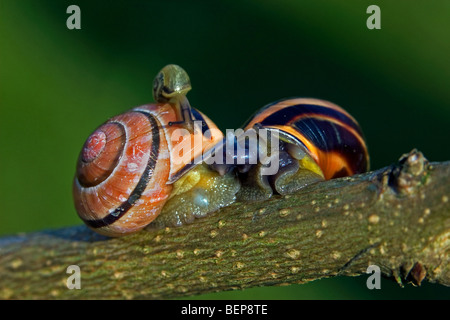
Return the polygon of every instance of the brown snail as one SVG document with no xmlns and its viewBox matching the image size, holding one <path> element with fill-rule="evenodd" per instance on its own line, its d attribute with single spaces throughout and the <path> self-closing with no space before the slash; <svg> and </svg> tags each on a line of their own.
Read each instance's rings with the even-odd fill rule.
<svg viewBox="0 0 450 320">
<path fill-rule="evenodd" d="M 188 75 L 180 66 L 168 65 L 156 76 L 153 87 L 155 103 L 140 106 L 110 119 L 94 131 L 85 142 L 79 157 L 73 185 L 73 194 L 75 207 L 80 217 L 89 227 L 102 234 L 109 236 L 119 236 L 136 232 L 145 227 L 159 216 L 165 207 L 171 213 L 161 214 L 160 223 L 167 225 L 178 225 L 191 221 L 233 201 L 240 184 L 231 176 L 222 176 L 206 167 L 192 161 L 223 138 L 223 134 L 207 116 L 190 106 L 186 96 L 191 87 Z"/>
</svg>

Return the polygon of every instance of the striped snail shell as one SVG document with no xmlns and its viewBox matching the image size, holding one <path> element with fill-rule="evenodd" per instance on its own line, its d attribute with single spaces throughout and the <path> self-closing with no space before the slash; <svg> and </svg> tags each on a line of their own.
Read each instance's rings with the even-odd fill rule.
<svg viewBox="0 0 450 320">
<path fill-rule="evenodd" d="M 176 143 L 170 140 L 171 134 L 181 126 L 169 126 L 168 123 L 176 120 L 175 111 L 168 103 L 164 105 L 145 105 L 112 118 L 92 133 L 87 140 L 79 156 L 73 190 L 76 210 L 86 224 L 101 234 L 112 236 L 132 233 L 143 228 L 156 218 L 172 192 L 173 186 L 171 182 L 180 179 L 180 174 L 188 164 L 176 161 L 174 151 L 177 145 L 186 140 L 181 140 Z M 199 130 L 202 135 L 204 149 L 199 152 L 213 145 L 222 138 L 220 131 L 216 130 L 216 136 L 204 136 L 203 132 Z M 197 111 L 193 111 L 206 122 L 209 128 L 216 128 L 214 124 L 204 115 Z M 190 136 L 186 136 L 182 139 L 195 139 Z"/>
<path fill-rule="evenodd" d="M 309 98 L 295 98 L 278 101 L 265 106 L 246 122 L 244 130 L 251 128 L 257 123 L 264 128 L 277 130 L 292 143 L 306 150 L 319 166 L 325 178 L 328 179 L 352 175 L 369 170 L 369 155 L 362 131 L 358 123 L 347 111 L 335 104 L 324 100 Z"/>
</svg>

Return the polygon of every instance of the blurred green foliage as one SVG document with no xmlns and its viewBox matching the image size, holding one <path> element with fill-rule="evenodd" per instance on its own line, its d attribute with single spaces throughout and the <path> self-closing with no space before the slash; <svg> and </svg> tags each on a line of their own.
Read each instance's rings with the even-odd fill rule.
<svg viewBox="0 0 450 320">
<path fill-rule="evenodd" d="M 160 68 L 169 63 L 176 63 L 188 70 L 194 87 L 188 96 L 192 104 L 210 116 L 221 129 L 239 127 L 257 108 L 282 97 L 303 96 L 323 98 L 343 106 L 358 119 L 365 133 L 370 150 L 373 170 L 391 163 L 416 146 L 432 161 L 450 160 L 448 144 L 450 121 L 450 74 L 449 1 L 410 2 L 405 0 L 375 2 L 381 9 L 381 30 L 368 30 L 366 9 L 373 2 L 364 0 L 339 1 L 295 0 L 269 1 L 253 0 L 212 2 L 200 1 L 100 1 L 0 0 L 0 198 L 1 202 L 0 235 L 80 224 L 72 204 L 71 187 L 77 156 L 86 137 L 106 119 L 137 105 L 151 102 L 151 81 Z M 299 286 L 256 289 L 202 296 L 198 298 L 278 298 L 282 299 L 335 298 L 450 298 L 449 289 L 427 283 L 421 288 L 400 289 L 395 283 L 385 280 L 380 291 L 369 291 L 365 285 L 366 277 L 322 280 Z M 66 8 L 74 3 L 81 8 L 81 30 L 68 30 Z"/>
</svg>

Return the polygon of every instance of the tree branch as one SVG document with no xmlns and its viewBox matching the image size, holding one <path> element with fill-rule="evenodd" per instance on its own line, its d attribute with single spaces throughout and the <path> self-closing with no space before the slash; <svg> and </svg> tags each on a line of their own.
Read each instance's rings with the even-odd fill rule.
<svg viewBox="0 0 450 320">
<path fill-rule="evenodd" d="M 20 235 L 0 238 L 0 298 L 26 299 L 47 298 L 67 299 L 78 298 L 172 298 L 218 291 L 292 283 L 303 283 L 320 278 L 341 275 L 358 275 L 364 273 L 369 265 L 374 264 L 380 267 L 383 274 L 394 278 L 399 283 L 411 281 L 419 285 L 423 279 L 450 286 L 449 250 L 450 246 L 450 162 L 429 164 L 419 151 L 413 150 L 394 165 L 361 175 L 322 182 L 310 186 L 295 195 L 274 197 L 264 202 L 236 203 L 192 224 L 181 227 L 146 231 L 122 238 L 108 239 L 97 235 L 83 226 Z M 81 290 L 70 290 L 65 286 L 68 275 L 65 271 L 69 265 L 78 265 L 81 269 Z"/>
</svg>

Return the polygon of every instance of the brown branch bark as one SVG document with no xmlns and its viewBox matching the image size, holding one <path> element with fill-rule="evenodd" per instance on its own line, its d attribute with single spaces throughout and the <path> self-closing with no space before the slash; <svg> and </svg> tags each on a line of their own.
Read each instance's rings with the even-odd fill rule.
<svg viewBox="0 0 450 320">
<path fill-rule="evenodd" d="M 302 283 L 325 277 L 363 274 L 370 264 L 378 265 L 383 273 L 401 283 L 411 281 L 418 285 L 423 279 L 450 286 L 449 250 L 450 246 L 450 162 L 429 164 L 420 152 L 413 150 L 394 165 L 361 175 L 314 184 L 295 195 L 274 197 L 264 202 L 236 203 L 194 223 L 183 227 L 149 231 L 117 239 L 109 239 L 98 236 L 83 226 L 0 238 L 0 298 L 28 299 L 47 298 L 67 299 L 78 298 L 173 298 L 217 291 L 293 283 Z M 70 290 L 65 286 L 68 275 L 65 271 L 69 265 L 78 265 L 81 269 L 81 290 Z"/>
</svg>

